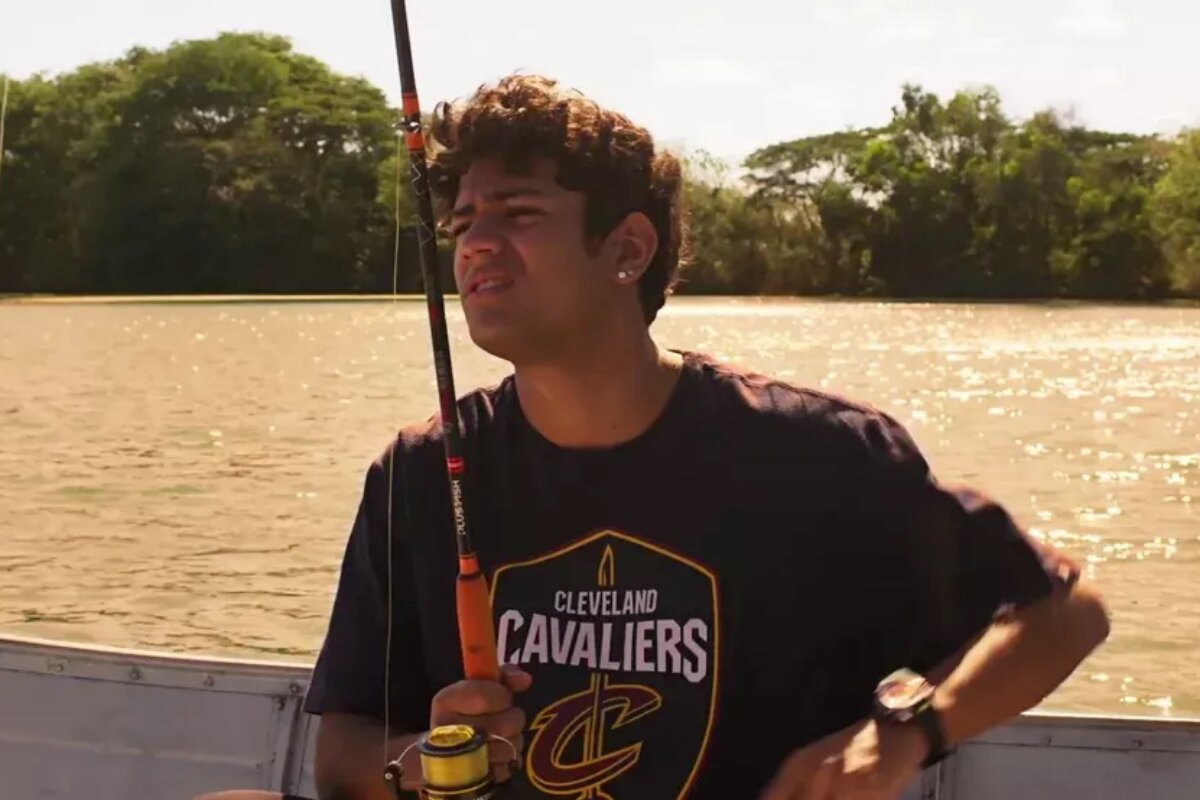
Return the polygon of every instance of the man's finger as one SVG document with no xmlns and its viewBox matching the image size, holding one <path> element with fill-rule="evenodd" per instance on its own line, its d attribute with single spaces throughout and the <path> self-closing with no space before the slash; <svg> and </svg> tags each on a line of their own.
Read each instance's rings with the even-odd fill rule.
<svg viewBox="0 0 1200 800">
<path fill-rule="evenodd" d="M 506 764 L 515 760 L 519 761 L 523 746 L 523 736 L 519 735 L 512 737 L 504 737 L 506 742 L 492 739 L 489 743 L 489 761 L 493 764 Z"/>
<path fill-rule="evenodd" d="M 502 665 L 500 677 L 503 684 L 513 692 L 522 692 L 528 689 L 532 682 L 532 675 L 515 665 Z"/>
<path fill-rule="evenodd" d="M 448 710 L 436 712 L 433 721 L 433 726 L 462 724 L 471 726 L 490 734 L 494 734 L 511 740 L 522 735 L 526 721 L 525 711 L 518 707 L 511 707 L 499 712 L 479 715 L 461 714 Z"/>
<path fill-rule="evenodd" d="M 836 777 L 842 772 L 842 761 L 840 756 L 831 756 L 823 761 L 820 767 L 812 777 L 803 794 L 798 796 L 804 800 L 838 800 L 833 791 Z"/>
<path fill-rule="evenodd" d="M 440 712 L 448 712 L 463 715 L 485 715 L 512 706 L 512 693 L 508 687 L 498 682 L 483 680 L 465 680 L 444 689 L 434 697 L 432 715 L 436 716 Z"/>
<path fill-rule="evenodd" d="M 814 772 L 815 761 L 810 751 L 798 751 L 785 760 L 768 786 L 759 796 L 758 800 L 794 800 L 806 796 L 801 793 Z"/>
<path fill-rule="evenodd" d="M 497 783 L 504 783 L 511 779 L 515 773 L 519 769 L 519 765 L 514 766 L 511 761 L 492 762 L 492 773 Z"/>
</svg>

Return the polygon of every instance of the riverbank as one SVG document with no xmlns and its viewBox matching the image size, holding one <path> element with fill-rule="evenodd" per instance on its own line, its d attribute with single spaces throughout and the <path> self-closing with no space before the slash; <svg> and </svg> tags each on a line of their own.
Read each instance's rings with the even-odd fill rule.
<svg viewBox="0 0 1200 800">
<path fill-rule="evenodd" d="M 422 294 L 323 294 L 307 295 L 285 294 L 244 294 L 156 295 L 0 295 L 0 303 L 32 305 L 115 305 L 140 304 L 181 304 L 272 303 L 375 302 L 396 300 L 407 301 L 425 300 Z M 449 294 L 445 298 L 457 297 Z"/>
<path fill-rule="evenodd" d="M 666 309 L 679 302 L 724 302 L 781 304 L 800 303 L 926 305 L 958 306 L 963 305 L 1064 308 L 1089 307 L 1169 308 L 1200 308 L 1200 298 L 1130 299 L 1097 299 L 1050 297 L 1039 298 L 945 297 L 937 296 L 913 297 L 836 295 L 741 295 L 680 293 L 669 298 Z M 219 294 L 169 295 L 141 294 L 99 295 L 0 294 L 0 305 L 155 305 L 287 303 L 337 303 L 424 302 L 425 296 L 419 293 L 364 293 L 352 294 L 330 293 L 326 294 Z M 444 293 L 446 302 L 458 302 L 458 293 Z"/>
</svg>

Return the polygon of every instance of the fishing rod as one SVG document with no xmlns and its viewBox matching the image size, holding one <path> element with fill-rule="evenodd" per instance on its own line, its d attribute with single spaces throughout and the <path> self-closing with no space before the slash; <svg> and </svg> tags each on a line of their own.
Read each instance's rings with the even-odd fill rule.
<svg viewBox="0 0 1200 800">
<path fill-rule="evenodd" d="M 481 571 L 471 538 L 464 502 L 464 479 L 466 472 L 438 262 L 435 226 L 425 151 L 404 0 L 391 0 L 401 80 L 405 137 L 410 163 L 411 184 L 417 201 L 419 258 L 424 284 L 443 429 L 445 456 L 456 536 L 459 567 L 457 583 L 457 610 L 465 676 L 470 679 L 499 680 L 499 670 L 491 608 L 486 580 Z"/>
<path fill-rule="evenodd" d="M 465 678 L 498 681 L 500 673 L 487 581 L 480 568 L 471 537 L 464 500 L 464 479 L 466 472 L 439 270 L 436 232 L 405 0 L 390 0 L 401 86 L 404 136 L 410 164 L 410 182 L 417 209 L 419 259 L 424 285 L 443 431 L 444 448 L 458 558 L 456 585 L 457 619 Z M 422 795 L 428 798 L 454 798 L 461 800 L 492 797 L 493 786 L 487 746 L 492 737 L 470 726 L 454 725 L 435 728 L 412 745 L 420 751 L 423 778 Z M 402 760 L 407 751 L 385 766 L 385 778 L 397 798 L 401 797 Z M 389 632 L 388 653 L 390 657 L 391 568 L 389 525 Z M 389 704 L 385 698 L 385 740 L 388 735 L 386 717 Z"/>
</svg>

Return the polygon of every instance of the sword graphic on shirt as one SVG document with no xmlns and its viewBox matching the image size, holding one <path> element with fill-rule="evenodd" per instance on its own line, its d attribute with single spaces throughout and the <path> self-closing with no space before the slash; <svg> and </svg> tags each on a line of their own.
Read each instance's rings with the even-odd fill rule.
<svg viewBox="0 0 1200 800">
<path fill-rule="evenodd" d="M 658 710 L 662 705 L 662 695 L 648 687 L 636 684 L 614 683 L 608 674 L 592 671 L 587 689 L 564 698 L 542 709 L 529 727 L 534 733 L 528 749 L 528 773 L 531 783 L 541 791 L 554 795 L 574 795 L 577 800 L 615 800 L 602 787 L 632 768 L 640 759 L 643 743 L 639 742 L 606 752 L 604 737 L 606 731 L 620 728 Z M 597 584 L 602 589 L 615 586 L 615 559 L 611 546 L 605 548 L 598 567 Z M 580 739 L 581 756 L 576 762 L 568 763 L 563 759 L 564 752 L 575 739 Z"/>
</svg>

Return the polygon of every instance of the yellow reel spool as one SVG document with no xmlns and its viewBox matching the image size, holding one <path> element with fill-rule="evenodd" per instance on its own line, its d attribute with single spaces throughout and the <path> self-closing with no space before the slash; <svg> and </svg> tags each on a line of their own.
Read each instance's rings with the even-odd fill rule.
<svg viewBox="0 0 1200 800">
<path fill-rule="evenodd" d="M 430 800 L 480 800 L 490 796 L 493 785 L 486 736 L 471 726 L 463 725 L 446 725 L 432 729 L 417 744 L 424 777 L 422 795 Z"/>
<path fill-rule="evenodd" d="M 411 746 L 418 750 L 422 771 L 420 797 L 426 800 L 488 800 L 495 795 L 495 783 L 492 773 L 488 750 L 489 738 L 496 738 L 513 746 L 501 737 L 491 737 L 469 725 L 443 725 L 430 730 Z M 395 797 L 400 797 L 403 754 L 387 767 L 384 774 Z M 513 767 L 516 768 L 516 754 L 514 749 Z"/>
</svg>

